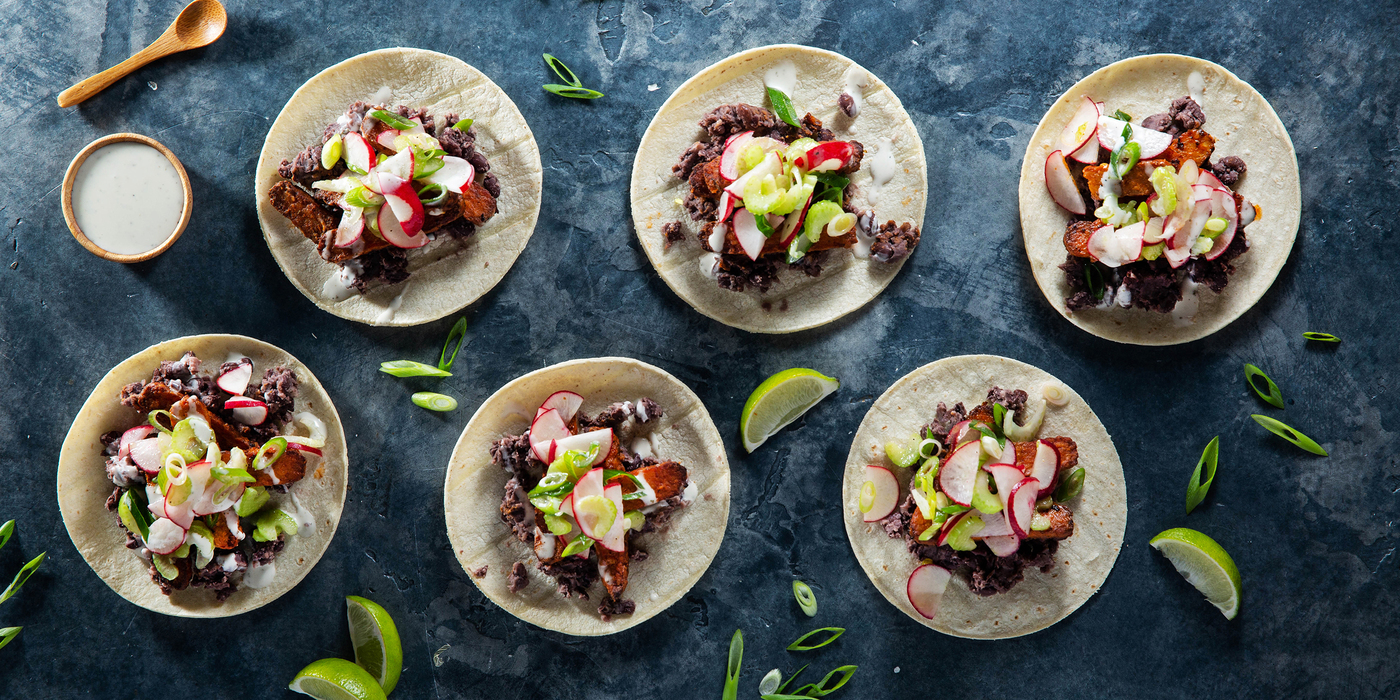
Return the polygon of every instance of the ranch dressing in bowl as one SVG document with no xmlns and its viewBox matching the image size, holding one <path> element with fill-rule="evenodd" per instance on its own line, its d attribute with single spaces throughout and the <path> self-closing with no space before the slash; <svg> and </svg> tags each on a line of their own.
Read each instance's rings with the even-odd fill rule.
<svg viewBox="0 0 1400 700">
<path fill-rule="evenodd" d="M 74 159 L 64 183 L 64 214 L 75 237 L 92 252 L 104 258 L 121 262 L 132 262 L 148 259 L 164 251 L 182 231 L 189 218 L 191 198 L 188 181 L 183 169 L 169 152 L 157 142 L 135 134 L 117 134 L 94 142 Z"/>
</svg>

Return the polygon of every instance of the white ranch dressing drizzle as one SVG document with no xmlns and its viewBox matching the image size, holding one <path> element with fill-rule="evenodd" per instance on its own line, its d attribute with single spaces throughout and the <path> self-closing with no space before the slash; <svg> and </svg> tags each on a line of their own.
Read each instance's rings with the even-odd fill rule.
<svg viewBox="0 0 1400 700">
<path fill-rule="evenodd" d="M 867 231 L 873 230 L 874 222 L 873 214 L 867 213 L 861 215 L 854 230 L 857 240 L 856 244 L 853 248 L 853 255 L 859 259 L 867 259 L 871 257 L 871 246 L 875 239 L 874 235 L 868 235 Z"/>
<path fill-rule="evenodd" d="M 387 85 L 383 85 L 370 97 L 370 101 L 374 103 L 386 103 L 390 101 L 392 95 L 390 89 Z"/>
<path fill-rule="evenodd" d="M 303 505 L 296 494 L 291 494 L 291 499 L 295 509 L 293 517 L 298 526 L 298 536 L 307 537 L 316 533 L 317 528 L 313 515 Z"/>
<path fill-rule="evenodd" d="M 640 457 L 647 458 L 652 458 L 655 456 L 652 443 L 649 436 L 637 437 L 632 443 L 629 449 L 634 453 Z"/>
<path fill-rule="evenodd" d="M 797 68 L 791 60 L 784 60 L 776 63 L 765 72 L 764 79 L 765 86 L 779 91 L 790 97 L 792 97 L 797 77 Z"/>
<path fill-rule="evenodd" d="M 879 189 L 891 181 L 899 169 L 894 158 L 893 140 L 889 138 L 879 138 L 876 152 L 869 160 L 869 166 L 872 178 L 872 184 L 867 191 L 867 198 L 872 205 L 877 202 Z"/>
<path fill-rule="evenodd" d="M 221 555 L 216 559 L 222 571 L 231 573 L 237 570 L 236 554 L 230 553 L 230 554 Z"/>
<path fill-rule="evenodd" d="M 845 86 L 845 93 L 851 96 L 853 100 L 853 112 L 852 117 L 858 116 L 864 102 L 864 89 L 870 85 L 871 76 L 868 72 L 858 66 L 852 65 L 846 72 L 844 76 Z"/>
<path fill-rule="evenodd" d="M 388 323 L 393 321 L 396 313 L 402 305 L 403 299 L 408 289 L 407 283 L 405 287 L 376 318 L 376 323 Z"/>
<path fill-rule="evenodd" d="M 274 562 L 264 565 L 250 564 L 243 577 L 243 584 L 250 589 L 259 589 L 264 588 L 271 584 L 276 574 L 276 564 Z"/>
<path fill-rule="evenodd" d="M 1182 299 L 1177 303 L 1172 312 L 1174 323 L 1178 326 L 1187 326 L 1192 324 L 1199 309 L 1199 285 L 1189 278 L 1183 279 L 1181 288 L 1182 292 Z"/>
<path fill-rule="evenodd" d="M 693 503 L 698 493 L 698 486 L 692 481 L 688 480 L 681 495 L 682 503 L 687 504 Z"/>
<path fill-rule="evenodd" d="M 717 279 L 717 268 L 720 261 L 720 257 L 717 253 L 707 252 L 701 254 L 698 259 L 698 264 L 702 274 L 712 279 Z"/>
<path fill-rule="evenodd" d="M 109 144 L 92 152 L 78 169 L 72 191 L 72 209 L 78 226 L 86 237 L 103 250 L 122 255 L 136 255 L 155 249 L 167 240 L 178 226 L 184 210 L 184 188 L 178 173 L 169 160 L 157 149 L 140 142 L 124 141 Z"/>
<path fill-rule="evenodd" d="M 245 535 L 241 528 L 239 519 L 234 509 L 231 508 L 224 511 L 225 524 L 237 540 L 243 540 Z"/>
<path fill-rule="evenodd" d="M 360 293 L 353 285 L 362 269 L 358 263 L 352 260 L 341 266 L 336 272 L 327 279 L 322 288 L 322 294 L 336 302 L 343 301 Z"/>
<path fill-rule="evenodd" d="M 649 420 L 649 416 L 646 410 L 644 400 L 643 398 L 639 398 L 635 403 L 636 409 L 636 415 L 639 421 L 644 423 Z"/>
<path fill-rule="evenodd" d="M 1188 90 L 1192 99 L 1199 104 L 1201 102 L 1205 87 L 1203 76 L 1199 71 L 1193 71 L 1188 75 L 1187 82 Z"/>
<path fill-rule="evenodd" d="M 536 534 L 540 543 L 537 553 L 538 558 L 545 560 L 553 558 L 556 546 L 556 536 L 548 532 L 543 531 L 536 527 Z"/>
<path fill-rule="evenodd" d="M 727 233 L 727 225 L 723 223 L 718 223 L 713 227 L 712 232 L 708 238 L 708 243 L 711 249 L 717 253 L 722 251 L 723 249 Z"/>
<path fill-rule="evenodd" d="M 649 483 L 643 475 L 636 474 L 637 481 L 641 483 L 640 489 L 643 494 L 640 500 L 643 506 L 650 506 L 656 504 L 658 500 L 655 490 Z"/>
</svg>

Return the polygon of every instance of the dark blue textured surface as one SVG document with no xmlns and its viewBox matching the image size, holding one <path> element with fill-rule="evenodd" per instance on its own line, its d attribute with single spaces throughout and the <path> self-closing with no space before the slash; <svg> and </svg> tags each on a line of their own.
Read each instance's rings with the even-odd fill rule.
<svg viewBox="0 0 1400 700">
<path fill-rule="evenodd" d="M 0 608 L 0 623 L 26 629 L 0 656 L 0 697 L 275 697 L 301 666 L 323 656 L 351 655 L 341 596 L 361 593 L 387 606 L 403 633 L 405 667 L 396 698 L 717 697 L 729 635 L 745 629 L 744 698 L 769 668 L 861 666 L 841 697 L 1395 697 L 1400 694 L 1399 464 L 1392 387 L 1399 362 L 1396 295 L 1400 6 L 1393 2 L 1178 3 L 727 3 L 720 0 L 478 3 L 230 2 L 230 30 L 212 47 L 155 63 L 76 109 L 57 110 L 56 93 L 152 41 L 181 7 L 172 1 L 0 3 L 3 246 L 0 251 L 0 519 L 18 518 L 20 532 L 0 554 L 0 577 L 44 549 L 50 558 L 19 596 Z M 867 66 L 897 91 L 925 139 L 931 190 L 923 244 L 892 286 L 870 307 L 826 328 L 782 338 L 747 335 L 706 320 L 678 300 L 655 276 L 633 237 L 626 201 L 633 148 L 669 91 L 702 67 L 741 49 L 784 40 L 838 50 Z M 472 325 L 456 376 L 440 385 L 462 401 L 457 413 L 430 415 L 407 401 L 418 385 L 374 372 L 379 360 L 433 357 L 452 320 L 410 329 L 373 329 L 321 313 L 280 274 L 254 219 L 252 173 L 265 132 L 292 91 L 321 68 L 363 51 L 397 44 L 445 51 L 481 68 L 514 98 L 536 133 L 545 166 L 542 218 L 531 244 L 499 287 L 465 312 Z M 1015 187 L 1025 144 L 1045 108 L 1075 81 L 1109 61 L 1158 50 L 1194 54 L 1223 64 L 1272 101 L 1298 148 L 1305 204 L 1298 244 L 1275 286 L 1258 306 L 1220 334 L 1185 346 L 1161 349 L 1112 345 L 1061 321 L 1033 285 L 1020 243 Z M 84 564 L 61 527 L 52 475 L 67 424 L 101 374 L 128 355 L 162 339 L 199 332 L 242 332 L 282 346 L 313 367 L 336 401 L 350 440 L 352 487 L 336 540 L 301 586 L 266 608 L 225 621 L 180 620 L 148 613 L 119 599 Z M 1061 624 L 1028 638 L 992 643 L 950 639 L 922 628 L 882 600 L 854 562 L 836 507 L 848 441 L 872 399 L 907 371 L 940 357 L 971 352 L 1006 354 L 1061 376 L 1089 400 L 1115 437 L 1129 483 L 1128 543 L 1101 593 Z M 734 475 L 730 531 L 711 569 L 680 604 L 634 630 L 605 639 L 575 639 L 530 628 L 483 599 L 451 556 L 442 520 L 441 482 L 452 443 L 478 403 L 513 376 L 560 360 L 606 354 L 630 355 L 672 371 L 701 394 L 727 441 Z M 187 165 L 198 205 L 184 238 L 156 261 L 125 267 L 89 256 L 65 230 L 57 191 L 69 158 L 96 136 L 129 129 L 163 140 Z M 750 457 L 735 439 L 741 401 L 765 375 L 792 366 L 810 366 L 843 379 L 842 391 Z M 1247 591 L 1240 619 L 1228 623 L 1145 544 L 1156 531 L 1182 524 L 1210 533 L 1236 557 Z M 1183 487 L 1201 448 L 1216 433 L 1223 442 L 1214 493 L 1193 516 L 1182 516 Z M 544 94 L 543 50 L 561 57 L 606 98 L 582 104 Z M 1318 438 L 1332 457 L 1308 457 L 1247 420 L 1265 411 Z M 1266 409 L 1243 385 L 1242 362 L 1263 366 L 1285 391 L 1287 410 Z M 837 644 L 806 656 L 781 650 L 804 630 L 825 624 L 850 628 Z M 802 617 L 788 591 L 793 575 L 813 584 L 822 608 L 814 622 Z M 1346 340 L 1337 348 L 1303 344 L 1302 330 L 1332 331 Z"/>
</svg>

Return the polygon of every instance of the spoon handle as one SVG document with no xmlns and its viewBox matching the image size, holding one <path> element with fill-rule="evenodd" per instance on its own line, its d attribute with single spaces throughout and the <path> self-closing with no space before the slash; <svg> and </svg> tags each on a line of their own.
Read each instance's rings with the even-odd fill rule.
<svg viewBox="0 0 1400 700">
<path fill-rule="evenodd" d="M 166 31 L 151 44 L 119 64 L 81 81 L 60 93 L 57 98 L 59 107 L 64 108 L 78 104 L 90 98 L 141 67 L 159 58 L 182 50 L 171 31 Z"/>
</svg>

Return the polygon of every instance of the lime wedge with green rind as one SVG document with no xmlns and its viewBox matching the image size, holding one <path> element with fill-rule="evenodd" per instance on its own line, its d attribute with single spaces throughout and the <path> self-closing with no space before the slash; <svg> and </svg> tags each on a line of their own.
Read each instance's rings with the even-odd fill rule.
<svg viewBox="0 0 1400 700">
<path fill-rule="evenodd" d="M 836 391 L 840 385 L 839 381 L 810 369 L 794 368 L 777 373 L 768 378 L 751 393 L 743 409 L 740 422 L 741 437 L 745 450 L 751 453 L 771 436 L 800 417 L 827 396 Z"/>
<path fill-rule="evenodd" d="M 356 663 L 378 682 L 386 695 L 393 690 L 400 675 L 402 664 L 402 651 L 400 638 L 392 618 L 383 607 L 365 598 L 357 596 L 347 596 L 347 614 Z"/>
<path fill-rule="evenodd" d="M 386 700 L 386 693 L 371 675 L 358 665 L 344 659 L 328 658 L 313 662 L 300 671 L 287 687 L 292 690 L 312 697 L 318 700 Z"/>
<path fill-rule="evenodd" d="M 1187 528 L 1172 528 L 1161 533 L 1150 540 L 1150 545 L 1163 554 L 1184 577 L 1229 619 L 1234 619 L 1238 612 L 1242 595 L 1242 586 L 1239 571 L 1229 554 L 1215 541 L 1201 532 Z"/>
</svg>

